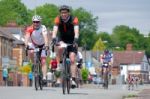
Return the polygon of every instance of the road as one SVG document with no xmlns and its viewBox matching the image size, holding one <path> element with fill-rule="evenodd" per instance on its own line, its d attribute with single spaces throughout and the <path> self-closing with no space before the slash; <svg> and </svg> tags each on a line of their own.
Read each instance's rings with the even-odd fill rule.
<svg viewBox="0 0 150 99">
<path fill-rule="evenodd" d="M 136 94 L 141 90 L 148 86 L 140 86 L 136 89 L 133 91 L 128 91 L 126 86 L 118 85 L 111 85 L 108 90 L 103 89 L 101 86 L 93 85 L 85 85 L 81 88 L 71 89 L 71 93 L 68 95 L 69 94 L 64 95 L 62 94 L 62 90 L 63 89 L 59 88 L 43 87 L 45 88 L 41 91 L 34 91 L 36 90 L 32 87 L 0 87 L 0 99 L 122 99 L 122 95 L 123 96 L 130 94 Z"/>
</svg>

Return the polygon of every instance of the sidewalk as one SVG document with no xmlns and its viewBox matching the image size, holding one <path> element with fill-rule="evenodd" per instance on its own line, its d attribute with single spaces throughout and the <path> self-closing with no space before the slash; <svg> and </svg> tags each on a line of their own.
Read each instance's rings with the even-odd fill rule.
<svg viewBox="0 0 150 99">
<path fill-rule="evenodd" d="M 96 89 L 100 89 L 102 92 L 100 93 L 103 94 L 107 93 L 105 94 L 110 95 L 111 95 L 112 99 L 114 98 L 117 99 L 150 99 L 150 86 L 149 84 L 143 85 L 138 85 L 138 87 L 136 88 L 133 89 L 135 90 L 128 90 L 128 89 L 127 85 L 109 85 L 109 87 L 107 91 L 107 92 L 103 93 L 105 91 L 107 90 L 104 90 L 101 85 L 100 86 L 92 84 L 86 84 L 81 87 L 82 88 Z M 101 98 L 102 98 L 108 99 L 104 97 L 102 97 L 102 95 L 101 96 Z M 110 94 L 111 93 L 113 94 Z"/>
<path fill-rule="evenodd" d="M 132 91 L 136 92 L 134 94 L 130 94 L 130 93 L 127 95 L 125 96 L 127 97 L 122 99 L 150 99 L 150 84 L 146 84 L 144 85 L 139 85 L 138 88 L 136 88 Z"/>
<path fill-rule="evenodd" d="M 150 99 L 150 88 L 146 89 L 143 90 L 139 93 L 137 98 L 135 99 Z"/>
</svg>

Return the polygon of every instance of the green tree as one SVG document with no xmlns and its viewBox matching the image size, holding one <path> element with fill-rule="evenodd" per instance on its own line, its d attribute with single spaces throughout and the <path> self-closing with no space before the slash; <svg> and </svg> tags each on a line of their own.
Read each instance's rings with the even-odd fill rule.
<svg viewBox="0 0 150 99">
<path fill-rule="evenodd" d="M 54 19 L 58 14 L 59 16 L 58 7 L 56 5 L 50 4 L 45 4 L 42 6 L 40 6 L 33 10 L 35 12 L 36 9 L 36 13 L 42 17 L 42 23 L 48 27 L 52 29 L 52 28 L 54 24 Z M 35 14 L 34 12 L 33 14 Z"/>
<path fill-rule="evenodd" d="M 94 51 L 100 50 L 98 51 L 103 50 L 106 48 L 102 40 L 99 38 L 96 42 L 93 48 L 93 52 Z"/>
<path fill-rule="evenodd" d="M 86 11 L 86 10 L 82 8 L 78 8 L 78 9 L 73 10 L 73 14 L 79 18 L 80 28 L 80 35 L 79 42 L 81 46 L 86 44 L 87 49 L 92 49 L 95 42 L 95 39 L 98 39 L 97 36 L 96 32 L 97 28 L 97 22 L 96 24 L 98 17 L 94 17 L 91 13 Z"/>
<path fill-rule="evenodd" d="M 21 4 L 21 0 L 1 0 L 0 3 L 0 13 L 1 11 L 0 15 L 1 19 L 0 21 L 0 25 L 4 25 L 3 26 L 7 24 L 9 21 L 13 21 L 15 20 L 19 25 L 22 24 L 26 24 L 26 22 L 28 19 L 27 11 L 26 7 L 22 2 Z"/>
<path fill-rule="evenodd" d="M 119 25 L 121 26 L 116 26 L 113 30 L 113 32 L 111 36 L 112 40 L 113 41 L 115 46 L 118 46 L 125 49 L 126 45 L 126 44 L 131 43 L 133 44 L 133 47 L 134 49 L 138 49 L 139 48 L 139 44 L 137 43 L 139 43 L 139 39 L 138 39 L 140 36 L 139 31 L 138 31 L 134 28 L 128 28 L 130 27 L 123 25 Z"/>
<path fill-rule="evenodd" d="M 111 39 L 110 35 L 106 32 L 100 32 L 98 35 L 98 37 L 100 37 L 105 46 L 105 48 L 112 49 L 110 48 L 115 47 Z"/>
</svg>

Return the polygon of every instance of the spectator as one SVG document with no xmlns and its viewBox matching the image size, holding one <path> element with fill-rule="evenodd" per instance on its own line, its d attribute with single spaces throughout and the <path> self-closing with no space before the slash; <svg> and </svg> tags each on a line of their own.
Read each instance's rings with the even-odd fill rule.
<svg viewBox="0 0 150 99">
<path fill-rule="evenodd" d="M 31 71 L 28 75 L 29 81 L 29 86 L 32 86 L 33 80 L 33 73 Z"/>
<path fill-rule="evenodd" d="M 4 68 L 3 71 L 3 76 L 4 86 L 7 86 L 8 72 L 7 68 Z"/>
</svg>

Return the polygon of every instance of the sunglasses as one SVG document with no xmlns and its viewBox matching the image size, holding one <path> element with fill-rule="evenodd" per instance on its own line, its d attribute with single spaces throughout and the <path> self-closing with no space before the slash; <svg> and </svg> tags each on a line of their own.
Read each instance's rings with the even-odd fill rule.
<svg viewBox="0 0 150 99">
<path fill-rule="evenodd" d="M 33 21 L 33 23 L 40 23 L 40 21 Z"/>
</svg>

